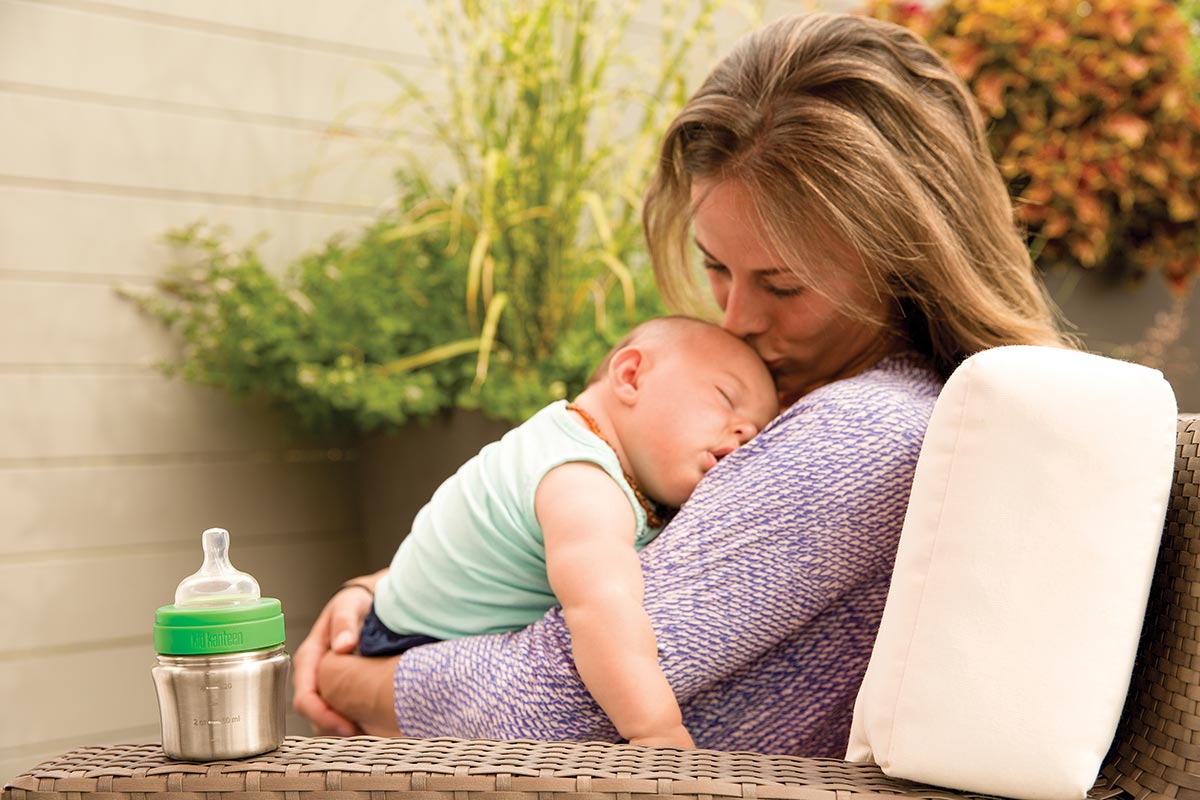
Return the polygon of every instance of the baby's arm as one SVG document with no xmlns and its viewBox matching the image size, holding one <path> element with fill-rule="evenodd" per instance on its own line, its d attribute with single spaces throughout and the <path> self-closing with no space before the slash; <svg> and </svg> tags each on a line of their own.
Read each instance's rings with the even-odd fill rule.
<svg viewBox="0 0 1200 800">
<path fill-rule="evenodd" d="M 596 465 L 574 461 L 551 470 L 540 483 L 535 496 L 535 511 L 543 532 L 549 581 L 562 607 L 570 634 L 575 665 L 585 685 L 623 737 L 635 744 L 695 746 L 683 725 L 680 709 L 658 663 L 655 634 L 643 606 L 643 578 L 634 545 L 636 522 L 629 500 L 614 480 Z"/>
</svg>

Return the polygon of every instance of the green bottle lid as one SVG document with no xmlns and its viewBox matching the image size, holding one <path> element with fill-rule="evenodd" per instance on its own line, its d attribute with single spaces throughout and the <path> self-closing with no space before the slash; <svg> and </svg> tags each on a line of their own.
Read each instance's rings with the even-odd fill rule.
<svg viewBox="0 0 1200 800">
<path fill-rule="evenodd" d="M 211 655 L 240 652 L 277 647 L 285 642 L 284 618 L 279 600 L 272 598 L 261 598 L 254 601 L 225 606 L 164 606 L 156 609 L 153 636 L 156 652 L 161 655 Z"/>
</svg>

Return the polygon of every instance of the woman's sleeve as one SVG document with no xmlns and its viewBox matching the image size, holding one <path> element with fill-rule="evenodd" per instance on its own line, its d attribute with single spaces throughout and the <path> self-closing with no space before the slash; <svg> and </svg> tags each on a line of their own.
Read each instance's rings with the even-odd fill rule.
<svg viewBox="0 0 1200 800">
<path fill-rule="evenodd" d="M 656 632 L 662 667 L 686 714 L 688 699 L 722 684 L 784 640 L 794 636 L 838 598 L 891 569 L 918 451 L 932 402 L 914 402 L 911 394 L 873 385 L 853 391 L 834 384 L 801 400 L 747 445 L 727 457 L 705 479 L 661 536 L 642 552 L 646 608 Z M 395 702 L 399 727 L 406 735 L 618 741 L 617 733 L 588 694 L 573 666 L 568 630 L 557 607 L 529 628 L 513 633 L 456 640 L 416 648 L 401 658 L 395 676 Z"/>
<path fill-rule="evenodd" d="M 574 668 L 569 645 L 569 634 L 558 607 L 525 630 L 506 634 L 471 637 L 418 647 L 405 653 L 398 664 L 394 683 L 397 720 L 403 735 L 420 737 L 451 736 L 470 738 L 619 741 L 616 730 L 591 697 Z"/>
</svg>

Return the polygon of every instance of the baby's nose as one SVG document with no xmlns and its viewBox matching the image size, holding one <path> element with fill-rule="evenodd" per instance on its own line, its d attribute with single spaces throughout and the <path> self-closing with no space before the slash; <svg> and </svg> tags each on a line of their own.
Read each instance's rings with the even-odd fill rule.
<svg viewBox="0 0 1200 800">
<path fill-rule="evenodd" d="M 747 420 L 736 420 L 734 424 L 734 432 L 738 440 L 739 444 L 744 444 L 754 437 L 758 431 L 757 427 L 751 422 Z"/>
</svg>

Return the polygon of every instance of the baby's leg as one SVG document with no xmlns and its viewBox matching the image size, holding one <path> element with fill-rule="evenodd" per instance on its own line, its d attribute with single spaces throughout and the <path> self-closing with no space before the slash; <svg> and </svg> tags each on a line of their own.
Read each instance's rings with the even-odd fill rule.
<svg viewBox="0 0 1200 800">
<path fill-rule="evenodd" d="M 433 637 L 416 634 L 398 633 L 389 629 L 378 617 L 373 606 L 364 619 L 359 638 L 358 652 L 364 656 L 387 656 L 399 654 L 418 646 L 441 641 Z"/>
</svg>

